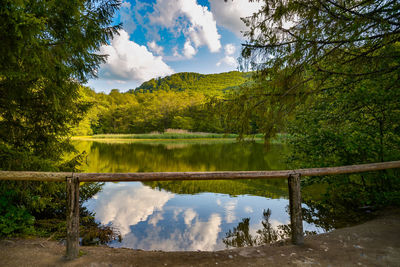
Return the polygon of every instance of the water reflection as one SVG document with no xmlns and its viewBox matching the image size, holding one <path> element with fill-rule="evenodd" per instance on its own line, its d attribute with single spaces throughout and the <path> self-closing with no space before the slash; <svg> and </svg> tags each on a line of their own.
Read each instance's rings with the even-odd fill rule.
<svg viewBox="0 0 400 267">
<path fill-rule="evenodd" d="M 237 226 L 230 229 L 226 233 L 223 242 L 226 246 L 226 248 L 235 247 L 260 246 L 260 245 L 269 244 L 276 242 L 280 240 L 288 240 L 291 236 L 291 228 L 290 224 L 284 224 L 271 218 L 271 209 L 263 210 L 263 218 L 261 222 L 262 227 L 255 231 L 251 230 L 250 223 L 251 217 L 244 218 L 239 222 Z M 323 232 L 322 228 L 315 227 L 315 229 L 310 225 L 306 223 L 306 228 L 307 228 L 304 232 L 305 235 L 313 235 L 318 233 Z"/>
<path fill-rule="evenodd" d="M 237 247 L 256 246 L 265 244 L 269 244 L 275 242 L 279 240 L 286 239 L 290 237 L 290 226 L 287 224 L 281 224 L 275 220 L 271 220 L 271 209 L 263 210 L 263 219 L 261 222 L 262 228 L 257 230 L 255 235 L 250 232 L 250 217 L 244 218 L 239 222 L 237 226 L 227 232 L 225 237 L 223 241 L 227 248 L 232 247 Z"/>
<path fill-rule="evenodd" d="M 172 141 L 132 142 L 120 140 L 118 143 L 110 142 L 74 141 L 75 147 L 80 151 L 86 151 L 88 155 L 85 164 L 82 168 L 82 172 L 129 172 L 152 171 L 212 171 L 235 170 L 272 170 L 285 169 L 284 156 L 288 150 L 287 146 L 279 145 L 271 145 L 267 151 L 262 143 L 236 143 L 232 140 L 206 140 L 200 140 Z M 205 192 L 210 192 L 237 195 L 249 194 L 271 198 L 287 198 L 287 180 L 277 179 L 271 180 L 209 181 L 186 181 L 150 182 L 145 184 L 155 189 L 161 189 L 178 194 L 193 194 Z"/>
<path fill-rule="evenodd" d="M 147 186 L 140 183 L 107 183 L 95 199 L 87 201 L 87 207 L 96 213 L 96 218 L 104 224 L 111 224 L 119 228 L 122 236 L 122 242 L 113 241 L 110 245 L 114 247 L 123 247 L 148 250 L 180 251 L 189 250 L 203 250 L 210 251 L 224 249 L 228 243 L 226 233 L 239 224 L 243 222 L 240 218 L 250 218 L 245 222 L 244 229 L 248 236 L 255 236 L 260 228 L 265 228 L 265 218 L 264 209 L 268 208 L 271 212 L 268 217 L 269 225 L 275 228 L 288 223 L 290 218 L 285 210 L 288 203 L 287 199 L 269 199 L 262 197 L 243 195 L 234 197 L 224 194 L 203 193 L 194 195 L 183 195 L 175 194 L 162 190 L 154 190 Z M 305 224 L 305 229 L 320 230 L 312 225 Z M 232 247 L 237 241 L 229 243 Z M 245 240 L 254 240 L 250 237 Z"/>
<path fill-rule="evenodd" d="M 111 224 L 118 229 L 123 237 L 130 232 L 130 226 L 138 223 L 142 221 L 147 221 L 148 217 L 156 211 L 160 211 L 169 199 L 170 199 L 175 195 L 164 191 L 156 191 L 146 187 L 142 186 L 138 183 L 114 183 L 112 184 L 108 184 L 101 194 L 95 195 L 95 201 L 91 201 L 91 205 L 88 204 L 90 208 L 96 212 L 96 219 L 106 225 Z"/>
<path fill-rule="evenodd" d="M 270 170 L 283 169 L 285 166 L 283 159 L 283 155 L 287 153 L 288 147 L 281 145 L 271 145 L 267 151 L 262 143 L 235 143 L 233 140 L 229 141 L 220 141 L 208 141 L 193 142 L 171 141 L 147 143 L 148 142 L 122 143 L 113 143 L 86 141 L 74 141 L 75 147 L 80 151 L 85 151 L 89 154 L 86 160 L 87 164 L 81 169 L 85 172 L 145 172 L 168 171 L 197 171 L 250 170 Z"/>
<path fill-rule="evenodd" d="M 283 180 L 235 180 L 233 181 L 182 181 L 135 183 L 105 183 L 103 190 L 85 204 L 92 211 L 96 213 L 96 219 L 103 224 L 118 228 L 122 238 L 122 242 L 112 241 L 109 246 L 149 250 L 175 251 L 180 250 L 223 250 L 227 245 L 232 246 L 257 244 L 263 238 L 273 240 L 272 230 L 289 223 L 289 218 L 286 208 L 288 204 L 287 195 L 287 182 Z M 123 142 L 116 143 L 85 141 L 75 141 L 75 147 L 80 151 L 86 151 L 88 155 L 82 172 L 133 172 L 156 171 L 212 171 L 235 170 L 270 170 L 285 169 L 283 156 L 287 151 L 287 147 L 279 145 L 271 145 L 267 151 L 261 143 L 238 144 L 231 141 L 191 141 L 185 142 L 179 141 Z M 305 230 L 321 232 L 322 230 L 311 224 L 304 223 Z M 270 210 L 267 221 L 264 210 Z M 233 239 L 237 237 L 244 237 L 243 241 Z M 225 235 L 230 231 L 231 235 Z"/>
</svg>

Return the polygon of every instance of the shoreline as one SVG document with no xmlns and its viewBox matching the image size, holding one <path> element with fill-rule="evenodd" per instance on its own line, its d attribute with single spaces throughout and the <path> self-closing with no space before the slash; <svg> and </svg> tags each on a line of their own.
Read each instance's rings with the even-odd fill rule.
<svg viewBox="0 0 400 267">
<path fill-rule="evenodd" d="M 334 230 L 328 233 L 305 237 L 305 245 L 297 246 L 282 242 L 256 247 L 238 248 L 212 252 L 198 251 L 177 252 L 147 251 L 118 248 L 112 248 L 105 246 L 97 246 L 81 247 L 82 254 L 78 259 L 71 261 L 66 261 L 64 257 L 65 251 L 65 246 L 59 242 L 39 238 L 29 239 L 8 239 L 0 240 L 0 265 L 5 266 L 149 266 L 309 266 L 314 265 L 329 266 L 397 266 L 400 262 L 400 212 L 400 208 L 394 208 L 383 211 L 375 218 L 359 225 Z"/>
</svg>

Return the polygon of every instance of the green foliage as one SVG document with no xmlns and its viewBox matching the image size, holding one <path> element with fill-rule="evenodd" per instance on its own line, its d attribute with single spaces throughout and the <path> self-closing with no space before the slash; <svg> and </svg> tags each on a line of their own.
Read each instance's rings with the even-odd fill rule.
<svg viewBox="0 0 400 267">
<path fill-rule="evenodd" d="M 13 202 L 9 200 L 13 197 L 12 196 L 13 192 L 8 191 L 3 193 L 0 197 L 0 237 L 7 237 L 12 235 L 21 234 L 30 234 L 34 233 L 33 225 L 36 219 L 30 214 L 27 211 L 23 206 L 19 207 L 15 206 Z"/>
<path fill-rule="evenodd" d="M 270 74 L 266 77 L 255 73 L 252 77 L 252 82 L 242 86 L 237 90 L 230 91 L 225 97 L 224 101 L 216 101 L 216 109 L 219 110 L 219 114 L 225 114 L 224 118 L 228 132 L 236 132 L 242 137 L 246 135 L 258 133 L 263 133 L 265 141 L 268 144 L 276 135 L 285 131 L 285 127 L 289 124 L 292 119 L 292 113 L 293 107 L 298 100 L 304 97 L 304 93 L 298 91 L 289 93 L 282 93 L 282 90 L 291 86 L 295 83 L 294 79 L 284 79 L 282 74 L 280 73 L 273 76 Z M 303 89 L 300 85 L 297 90 Z"/>
<path fill-rule="evenodd" d="M 251 29 L 245 33 L 248 43 L 244 45 L 241 61 L 244 69 L 256 70 L 254 77 L 255 83 L 249 87 L 245 86 L 234 95 L 226 110 L 231 112 L 230 117 L 238 122 L 236 126 L 242 133 L 250 132 L 255 121 L 267 138 L 285 129 L 292 119 L 297 107 L 310 99 L 319 100 L 313 96 L 334 89 L 336 93 L 349 91 L 355 86 L 365 86 L 364 90 L 373 90 L 382 80 L 389 92 L 398 89 L 398 83 L 400 51 L 398 47 L 399 34 L 397 22 L 399 18 L 399 4 L 395 1 L 346 1 L 342 2 L 332 1 L 326 2 L 293 0 L 289 1 L 263 0 L 264 5 L 256 14 L 243 20 Z M 383 89 L 384 94 L 379 96 L 390 97 Z"/>
<path fill-rule="evenodd" d="M 244 35 L 249 40 L 242 52 L 243 58 L 243 63 L 250 63 L 252 68 L 262 70 L 263 74 L 275 74 L 284 69 L 291 70 L 284 75 L 288 78 L 294 75 L 303 74 L 301 76 L 313 79 L 334 76 L 338 78 L 349 76 L 354 78 L 369 79 L 371 75 L 376 77 L 384 74 L 398 71 L 398 67 L 394 65 L 382 65 L 386 58 L 398 57 L 399 53 L 391 49 L 399 39 L 398 23 L 400 4 L 396 1 L 365 1 L 361 2 L 356 0 L 342 1 L 330 1 L 324 2 L 316 0 L 305 1 L 299 0 L 284 1 L 276 0 L 264 0 L 262 8 L 254 15 L 243 20 L 251 29 Z M 337 71 L 344 66 L 357 66 L 361 67 L 356 72 L 352 69 Z M 303 76 L 306 71 L 311 71 L 313 76 Z M 327 84 L 318 84 L 323 87 Z M 292 85 L 291 89 L 295 90 Z"/>
<path fill-rule="evenodd" d="M 4 40 L 0 49 L 0 144 L 9 144 L 12 149 L 22 152 L 33 152 L 36 156 L 57 161 L 65 150 L 72 149 L 65 138 L 69 131 L 70 125 L 78 122 L 87 108 L 87 103 L 77 100 L 78 94 L 79 82 L 86 81 L 86 76 L 93 76 L 96 68 L 105 61 L 105 56 L 97 54 L 96 50 L 107 41 L 118 30 L 120 26 L 108 27 L 119 4 L 118 0 L 105 3 L 96 3 L 96 1 L 66 1 L 53 0 L 51 1 L 3 1 L 0 10 L 0 33 Z"/>
<path fill-rule="evenodd" d="M 262 228 L 258 229 L 255 235 L 250 233 L 250 218 L 243 218 L 241 222 L 238 223 L 237 227 L 233 227 L 233 230 L 229 229 L 224 238 L 223 237 L 223 242 L 226 246 L 226 248 L 237 247 L 259 246 L 266 245 L 282 240 L 288 239 L 291 235 L 291 230 L 290 225 L 278 225 L 275 229 L 270 221 L 271 213 L 271 209 L 263 210 L 263 219 L 261 222 Z M 305 235 L 312 235 L 316 232 L 309 231 L 305 231 Z"/>
<path fill-rule="evenodd" d="M 249 74 L 236 71 L 217 74 L 203 74 L 183 72 L 162 78 L 152 79 L 142 84 L 132 92 L 152 92 L 160 90 L 169 91 L 180 91 L 191 90 L 200 91 L 204 93 L 219 93 L 227 88 L 231 89 L 243 84 L 248 81 Z"/>
<path fill-rule="evenodd" d="M 210 133 L 192 132 L 188 132 L 184 130 L 176 130 L 168 129 L 162 133 L 138 134 L 112 134 L 94 135 L 89 138 L 92 139 L 204 139 L 225 138 L 236 138 L 239 136 L 236 134 L 222 134 Z"/>
<path fill-rule="evenodd" d="M 400 159 L 400 59 L 400 52 L 398 24 L 400 4 L 396 1 L 309 1 L 293 0 L 289 1 L 265 0 L 261 11 L 243 20 L 251 29 L 244 35 L 249 39 L 242 52 L 242 68 L 254 70 L 254 83 L 234 91 L 223 110 L 227 111 L 239 133 L 248 133 L 257 130 L 265 134 L 266 140 L 278 132 L 287 132 L 293 149 L 290 161 L 293 167 L 323 167 L 395 160 Z M 351 217 L 356 217 L 361 207 L 398 204 L 399 172 L 386 171 L 356 175 L 305 178 L 304 184 L 325 183 L 328 188 L 323 197 L 315 201 L 307 199 L 312 216 L 314 210 L 337 218 L 351 211 L 356 212 Z M 312 221 L 313 216 L 307 218 Z"/>
<path fill-rule="evenodd" d="M 171 128 L 197 132 L 213 132 L 220 133 L 227 132 L 227 123 L 222 113 L 217 113 L 211 103 L 213 101 L 220 101 L 228 92 L 236 90 L 239 86 L 248 82 L 249 73 L 233 72 L 205 75 L 194 73 L 180 73 L 157 79 L 153 79 L 144 83 L 136 89 L 126 93 L 120 93 L 117 89 L 113 89 L 109 95 L 94 92 L 88 88 L 82 88 L 80 92 L 80 101 L 93 104 L 86 116 L 72 132 L 76 135 L 84 135 L 118 133 L 136 133 L 163 132 L 167 129 Z"/>
<path fill-rule="evenodd" d="M 285 146 L 271 145 L 268 152 L 265 151 L 263 143 L 251 143 L 244 145 L 240 143 L 235 143 L 234 140 L 223 140 L 219 139 L 209 140 L 185 140 L 185 142 L 171 140 L 151 141 L 113 140 L 103 140 L 99 139 L 94 142 L 86 141 L 75 141 L 76 145 L 79 150 L 84 150 L 89 151 L 90 156 L 87 160 L 83 170 L 85 172 L 122 172 L 187 171 L 246 170 L 285 169 L 281 155 L 286 152 L 287 148 Z M 268 184 L 261 181 L 254 186 L 248 185 L 234 187 L 236 183 L 217 183 L 214 185 L 220 187 L 229 186 L 232 192 L 239 192 L 246 187 L 252 191 L 254 190 L 266 195 L 264 185 Z M 211 190 L 213 186 L 205 181 L 203 185 L 205 185 L 204 189 Z M 187 185 L 190 189 L 192 182 L 186 182 L 181 185 Z M 284 185 L 280 188 L 286 188 Z"/>
<path fill-rule="evenodd" d="M 0 4 L 0 34 L 2 38 L 0 49 L 0 170 L 59 171 L 74 171 L 80 155 L 67 162 L 63 162 L 63 153 L 75 151 L 67 139 L 72 126 L 76 124 L 90 107 L 89 101 L 79 98 L 80 83 L 95 75 L 96 70 L 106 57 L 97 53 L 101 45 L 107 44 L 110 37 L 117 33 L 120 25 L 110 26 L 114 15 L 120 4 L 118 0 L 105 1 L 79 0 L 64 1 L 60 0 L 39 1 L 5 0 Z M 32 232 L 33 216 L 37 219 L 65 217 L 65 186 L 61 183 L 16 182 L 2 181 L 0 185 L 2 234 L 23 233 Z M 87 191 L 92 194 L 100 190 L 95 188 Z"/>
<path fill-rule="evenodd" d="M 237 180 L 233 181 L 187 181 L 173 182 L 175 181 L 167 182 L 146 182 L 145 184 L 153 188 L 161 189 L 178 194 L 196 194 L 206 192 L 211 192 L 223 194 L 228 194 L 232 196 L 245 195 L 252 195 L 270 198 L 287 198 L 287 183 L 282 180 Z"/>
</svg>

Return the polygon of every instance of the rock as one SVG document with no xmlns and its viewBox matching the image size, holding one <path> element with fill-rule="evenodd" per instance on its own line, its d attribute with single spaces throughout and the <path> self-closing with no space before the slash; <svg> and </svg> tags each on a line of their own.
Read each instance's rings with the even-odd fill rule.
<svg viewBox="0 0 400 267">
<path fill-rule="evenodd" d="M 248 258 L 252 257 L 252 252 L 249 250 L 241 250 L 239 253 L 240 256 Z"/>
</svg>

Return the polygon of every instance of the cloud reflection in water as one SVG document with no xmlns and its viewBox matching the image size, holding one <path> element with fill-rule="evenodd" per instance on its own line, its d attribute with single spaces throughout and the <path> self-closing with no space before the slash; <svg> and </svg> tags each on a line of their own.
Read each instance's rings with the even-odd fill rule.
<svg viewBox="0 0 400 267">
<path fill-rule="evenodd" d="M 98 194 L 96 200 L 88 204 L 89 208 L 96 213 L 96 219 L 100 221 L 103 224 L 111 224 L 118 229 L 123 237 L 130 232 L 130 226 L 145 220 L 156 211 L 162 210 L 162 208 L 168 200 L 174 197 L 174 194 L 169 193 L 169 192 L 153 190 L 138 183 L 109 183 L 104 187 L 103 191 Z"/>
<path fill-rule="evenodd" d="M 268 208 L 272 210 L 271 225 L 275 227 L 288 222 L 289 217 L 285 210 L 288 203 L 287 199 L 271 199 L 260 197 L 243 195 L 235 197 L 223 194 L 204 193 L 193 195 L 186 195 L 174 194 L 161 190 L 154 190 L 140 183 L 107 183 L 99 194 L 88 202 L 86 206 L 96 213 L 96 219 L 105 224 L 112 224 L 119 229 L 122 235 L 122 242 L 113 241 L 109 246 L 149 250 L 179 251 L 192 250 L 190 251 L 203 250 L 208 251 L 225 249 L 223 240 L 228 230 L 236 226 L 242 219 L 247 217 L 251 218 L 249 226 L 249 232 L 254 235 L 258 229 L 262 228 L 261 222 L 263 210 Z"/>
</svg>

